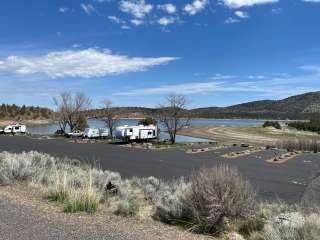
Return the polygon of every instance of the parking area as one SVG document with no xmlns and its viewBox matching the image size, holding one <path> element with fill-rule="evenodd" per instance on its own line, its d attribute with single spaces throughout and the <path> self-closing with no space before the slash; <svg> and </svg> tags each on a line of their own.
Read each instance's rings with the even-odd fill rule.
<svg viewBox="0 0 320 240">
<path fill-rule="evenodd" d="M 65 139 L 35 139 L 24 136 L 0 136 L 0 151 L 18 152 L 27 151 L 35 151 L 44 152 L 54 156 L 73 158 L 100 168 L 118 172 L 124 177 L 133 177 L 131 176 L 143 177 L 154 176 L 165 180 L 169 180 L 183 176 L 189 176 L 191 172 L 202 166 L 211 166 L 224 163 L 237 167 L 243 176 L 247 178 L 256 188 L 260 197 L 267 200 L 270 199 L 279 198 L 289 202 L 297 202 L 303 194 L 308 184 L 318 172 L 320 164 L 320 154 L 304 153 L 282 164 L 271 164 L 265 161 L 280 153 L 276 150 L 264 150 L 247 155 L 234 158 L 225 158 L 221 156 L 227 153 L 244 150 L 246 148 L 236 147 L 228 147 L 196 154 L 189 154 L 183 149 L 154 150 L 126 148 L 104 142 L 96 143 L 73 143 Z"/>
</svg>

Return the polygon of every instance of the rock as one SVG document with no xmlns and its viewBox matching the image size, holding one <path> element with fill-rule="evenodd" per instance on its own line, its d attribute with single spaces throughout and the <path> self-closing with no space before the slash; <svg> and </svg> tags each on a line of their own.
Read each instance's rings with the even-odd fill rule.
<svg viewBox="0 0 320 240">
<path fill-rule="evenodd" d="M 232 232 L 228 234 L 226 239 L 229 240 L 244 240 L 244 238 L 239 234 L 235 232 Z"/>
<path fill-rule="evenodd" d="M 273 223 L 274 225 L 285 226 L 289 227 L 296 228 L 303 226 L 305 222 L 305 218 L 301 213 L 297 212 L 293 212 L 289 213 L 284 213 L 279 215 L 273 219 Z"/>
</svg>

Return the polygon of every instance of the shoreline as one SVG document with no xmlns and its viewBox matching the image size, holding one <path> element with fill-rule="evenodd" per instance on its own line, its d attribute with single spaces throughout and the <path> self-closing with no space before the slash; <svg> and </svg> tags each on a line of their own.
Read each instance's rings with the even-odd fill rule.
<svg viewBox="0 0 320 240">
<path fill-rule="evenodd" d="M 48 125 L 55 123 L 55 121 L 51 119 L 39 119 L 37 120 L 0 120 L 0 126 L 6 126 L 15 123 L 20 123 L 25 125 L 29 127 L 35 126 Z"/>
</svg>

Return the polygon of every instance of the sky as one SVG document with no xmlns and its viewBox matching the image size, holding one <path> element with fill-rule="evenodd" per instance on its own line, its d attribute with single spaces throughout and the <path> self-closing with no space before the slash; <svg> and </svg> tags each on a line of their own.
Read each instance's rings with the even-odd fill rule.
<svg viewBox="0 0 320 240">
<path fill-rule="evenodd" d="M 1 0 L 0 12 L 0 103 L 20 104 L 53 107 L 53 97 L 64 91 L 83 92 L 92 99 L 92 107 L 102 107 L 102 100 L 109 99 L 117 106 L 134 106 L 157 107 L 165 101 L 166 96 L 173 94 L 181 94 L 186 96 L 190 108 L 212 106 L 227 106 L 250 101 L 266 99 L 280 99 L 293 95 L 320 90 L 320 0 L 121 0 Z"/>
</svg>

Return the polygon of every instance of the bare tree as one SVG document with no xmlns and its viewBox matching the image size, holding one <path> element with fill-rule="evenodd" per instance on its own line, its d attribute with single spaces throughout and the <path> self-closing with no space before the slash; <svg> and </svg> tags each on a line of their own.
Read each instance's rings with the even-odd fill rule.
<svg viewBox="0 0 320 240">
<path fill-rule="evenodd" d="M 104 120 L 109 130 L 110 136 L 112 136 L 115 128 L 120 119 L 117 116 L 115 109 L 113 108 L 113 104 L 111 100 L 105 100 L 103 101 L 104 107 Z"/>
<path fill-rule="evenodd" d="M 161 124 L 162 122 L 162 124 L 169 135 L 171 143 L 174 144 L 176 140 L 176 136 L 178 131 L 179 131 L 190 124 L 190 117 L 186 110 L 187 103 L 187 99 L 184 96 L 180 95 L 171 95 L 167 97 L 167 101 L 165 105 L 160 105 L 160 110 L 158 115 L 158 119 Z"/>
<path fill-rule="evenodd" d="M 57 109 L 57 113 L 59 125 L 61 129 L 65 134 L 66 132 L 66 127 L 69 126 L 71 132 L 78 128 L 81 118 L 81 114 L 83 114 L 83 111 L 90 107 L 91 102 L 90 98 L 86 97 L 84 93 L 77 93 L 73 95 L 71 92 L 62 92 L 58 97 L 54 97 L 53 100 L 55 105 Z"/>
</svg>

